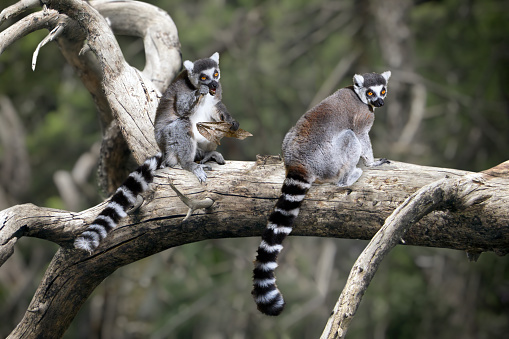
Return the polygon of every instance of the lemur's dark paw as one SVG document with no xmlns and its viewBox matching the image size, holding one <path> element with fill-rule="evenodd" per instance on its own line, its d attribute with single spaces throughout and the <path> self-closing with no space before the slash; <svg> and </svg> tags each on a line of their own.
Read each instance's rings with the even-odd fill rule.
<svg viewBox="0 0 509 339">
<path fill-rule="evenodd" d="M 198 88 L 198 93 L 201 95 L 207 95 L 205 94 L 209 93 L 209 87 L 204 85 L 201 85 L 199 89 Z"/>
<path fill-rule="evenodd" d="M 391 163 L 388 159 L 384 158 L 382 158 L 378 161 L 379 165 L 385 164 L 389 164 Z"/>
<path fill-rule="evenodd" d="M 209 161 L 214 161 L 219 164 L 222 165 L 226 164 L 225 163 L 224 157 L 218 152 L 216 151 L 215 151 L 208 153 L 200 162 L 200 164 L 203 164 Z M 208 166 L 210 170 L 211 170 L 210 166 Z"/>
</svg>

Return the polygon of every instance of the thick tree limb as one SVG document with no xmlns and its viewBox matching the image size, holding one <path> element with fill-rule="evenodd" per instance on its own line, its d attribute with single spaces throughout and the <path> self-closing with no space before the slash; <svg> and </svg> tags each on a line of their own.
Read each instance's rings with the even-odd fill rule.
<svg viewBox="0 0 509 339">
<path fill-rule="evenodd" d="M 10 250 L 9 242 L 22 236 L 31 236 L 50 240 L 62 246 L 53 259 L 22 321 L 11 334 L 12 338 L 31 338 L 43 333 L 54 333 L 55 339 L 63 333 L 80 307 L 99 283 L 119 267 L 169 248 L 207 239 L 234 237 L 259 236 L 266 224 L 266 218 L 278 195 L 284 176 L 284 169 L 281 162 L 270 164 L 247 162 L 229 162 L 224 166 L 214 166 L 206 186 L 200 186 L 193 175 L 186 171 L 175 169 L 161 170 L 140 209 L 126 218 L 93 255 L 89 256 L 71 249 L 73 238 L 92 221 L 104 203 L 79 213 L 73 213 L 42 208 L 31 205 L 20 205 L 0 212 L 0 258 Z M 507 254 L 509 247 L 509 215 L 505 212 L 509 198 L 509 189 L 505 175 L 495 176 L 496 170 L 461 179 L 466 172 L 449 169 L 426 167 L 394 162 L 377 168 L 367 169 L 359 181 L 349 188 L 343 189 L 331 184 L 313 185 L 303 205 L 293 235 L 370 239 L 378 230 L 386 218 L 409 196 L 425 185 L 441 179 L 444 186 L 446 181 L 480 179 L 472 184 L 475 189 L 468 197 L 473 197 L 480 191 L 482 200 L 474 199 L 476 203 L 464 210 L 432 212 L 418 221 L 415 216 L 407 216 L 406 222 L 415 223 L 404 236 L 405 244 L 450 248 L 474 252 L 493 251 L 501 255 Z M 183 222 L 188 210 L 169 186 L 169 176 L 176 187 L 189 197 L 201 199 L 208 197 L 216 202 L 210 209 L 198 211 Z"/>
<path fill-rule="evenodd" d="M 403 240 L 409 229 L 425 216 L 434 211 L 462 211 L 474 205 L 480 204 L 493 197 L 497 193 L 487 189 L 486 185 L 491 176 L 484 174 L 471 174 L 458 178 L 445 178 L 425 186 L 405 200 L 387 219 L 384 225 L 375 235 L 355 263 L 348 278 L 347 282 L 321 337 L 327 339 L 345 338 L 349 326 L 358 308 L 362 298 L 384 257 L 388 254 L 390 250 Z M 509 168 L 509 161 L 488 172 L 490 173 L 499 173 Z"/>
</svg>

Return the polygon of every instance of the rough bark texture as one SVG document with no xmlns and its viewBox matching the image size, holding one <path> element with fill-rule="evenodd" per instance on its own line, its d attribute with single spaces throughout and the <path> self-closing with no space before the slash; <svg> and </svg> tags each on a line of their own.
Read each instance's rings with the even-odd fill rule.
<svg viewBox="0 0 509 339">
<path fill-rule="evenodd" d="M 199 185 L 195 177 L 186 171 L 175 169 L 161 170 L 140 209 L 121 222 L 119 226 L 91 257 L 71 249 L 72 239 L 90 223 L 104 204 L 79 213 L 52 210 L 29 205 L 20 205 L 0 212 L 0 253 L 5 258 L 13 240 L 23 235 L 48 239 L 62 246 L 53 259 L 23 319 L 11 335 L 12 338 L 34 338 L 43 333 L 56 338 L 60 337 L 68 326 L 79 308 L 97 285 L 117 268 L 171 247 L 207 239 L 254 236 L 260 235 L 266 223 L 266 218 L 278 195 L 284 176 L 283 163 L 267 164 L 256 162 L 229 162 L 224 166 L 215 165 L 206 185 Z M 356 184 L 346 189 L 329 184 L 312 186 L 297 221 L 293 235 L 371 239 L 389 215 L 412 194 L 423 186 L 445 178 L 457 179 L 469 173 L 457 170 L 419 166 L 394 162 L 389 165 L 367 170 Z M 410 228 L 404 237 L 405 244 L 451 248 L 473 252 L 494 251 L 501 255 L 507 254 L 509 247 L 509 216 L 505 210 L 509 200 L 509 190 L 505 176 L 495 176 L 486 173 L 479 174 L 479 180 L 473 182 L 472 198 L 477 194 L 483 199 L 473 199 L 477 203 L 463 210 L 431 212 Z M 216 201 L 208 211 L 197 211 L 187 221 L 181 222 L 188 210 L 169 186 L 169 179 L 188 197 L 199 199 L 208 197 Z"/>
<path fill-rule="evenodd" d="M 486 184 L 493 179 L 493 175 L 504 174 L 509 166 L 509 161 L 489 171 L 479 174 L 475 173 L 456 178 L 444 178 L 423 187 L 404 201 L 386 220 L 384 225 L 374 236 L 357 260 L 352 269 L 346 284 L 322 335 L 321 339 L 330 339 L 345 338 L 349 326 L 358 308 L 362 298 L 383 259 L 405 236 L 412 226 L 424 217 L 434 211 L 453 211 L 457 213 L 473 206 L 478 205 L 494 197 L 495 192 L 485 188 Z M 476 260 L 481 252 L 472 249 L 467 252 L 471 260 Z"/>
</svg>

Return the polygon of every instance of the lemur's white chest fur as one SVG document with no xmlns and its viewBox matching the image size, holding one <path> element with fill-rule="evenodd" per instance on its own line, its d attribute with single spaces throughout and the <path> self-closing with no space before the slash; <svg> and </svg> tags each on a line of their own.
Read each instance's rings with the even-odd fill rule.
<svg viewBox="0 0 509 339">
<path fill-rule="evenodd" d="M 215 106 L 218 102 L 217 98 L 209 94 L 205 94 L 200 100 L 196 107 L 195 112 L 190 116 L 190 121 L 192 125 L 192 129 L 195 139 L 199 145 L 209 145 L 210 141 L 200 134 L 196 126 L 197 123 L 202 122 L 212 122 L 217 120 L 213 118 L 216 114 L 216 110 Z"/>
</svg>

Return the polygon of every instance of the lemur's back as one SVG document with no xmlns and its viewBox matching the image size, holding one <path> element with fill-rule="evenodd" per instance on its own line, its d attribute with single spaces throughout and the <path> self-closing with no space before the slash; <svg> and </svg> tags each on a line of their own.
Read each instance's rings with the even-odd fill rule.
<svg viewBox="0 0 509 339">
<path fill-rule="evenodd" d="M 345 129 L 350 129 L 356 134 L 366 133 L 371 127 L 374 121 L 374 114 L 370 111 L 369 106 L 364 104 L 358 97 L 352 87 L 346 87 L 337 91 L 308 111 L 298 120 L 296 124 L 286 135 L 282 146 L 284 160 L 286 166 L 291 166 L 295 164 L 303 164 L 309 163 L 311 156 L 321 153 L 325 156 L 331 156 L 334 150 L 331 146 L 331 136 L 336 135 Z"/>
</svg>

